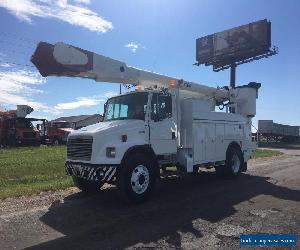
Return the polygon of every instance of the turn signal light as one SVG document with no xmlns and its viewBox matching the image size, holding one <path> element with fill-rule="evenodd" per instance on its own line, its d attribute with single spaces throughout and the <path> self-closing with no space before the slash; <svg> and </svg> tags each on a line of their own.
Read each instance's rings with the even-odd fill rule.
<svg viewBox="0 0 300 250">
<path fill-rule="evenodd" d="M 141 91 L 142 90 L 142 86 L 141 85 L 137 85 L 135 88 L 136 91 Z"/>
<path fill-rule="evenodd" d="M 175 79 L 171 79 L 170 81 L 169 79 L 169 86 L 174 87 L 176 86 L 176 80 Z"/>
</svg>

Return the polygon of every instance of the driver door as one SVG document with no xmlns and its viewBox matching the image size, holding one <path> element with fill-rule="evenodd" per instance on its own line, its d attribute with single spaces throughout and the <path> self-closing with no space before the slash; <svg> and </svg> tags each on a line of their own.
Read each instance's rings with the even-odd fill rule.
<svg viewBox="0 0 300 250">
<path fill-rule="evenodd" d="M 172 96 L 170 94 L 154 93 L 153 92 L 151 100 L 151 116 L 149 121 L 150 137 L 150 143 L 154 151 L 157 155 L 177 153 L 177 128 L 174 117 L 173 112 Z"/>
</svg>

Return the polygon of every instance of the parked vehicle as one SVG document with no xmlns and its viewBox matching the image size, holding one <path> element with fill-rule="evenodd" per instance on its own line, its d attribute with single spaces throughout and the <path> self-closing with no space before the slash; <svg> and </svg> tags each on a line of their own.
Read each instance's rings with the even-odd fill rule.
<svg viewBox="0 0 300 250">
<path fill-rule="evenodd" d="M 52 122 L 48 122 L 46 126 L 47 127 L 46 132 L 47 138 L 47 142 L 51 144 L 57 145 L 62 144 L 66 144 L 68 135 L 69 135 L 72 130 L 73 132 L 73 128 L 71 128 L 70 123 L 65 121 L 54 121 Z"/>
<path fill-rule="evenodd" d="M 258 131 L 260 139 L 260 140 L 265 139 L 267 140 L 265 141 L 276 141 L 295 142 L 300 142 L 300 126 L 293 126 L 274 123 L 273 120 L 258 120 Z"/>
<path fill-rule="evenodd" d="M 32 108 L 26 105 L 18 105 L 16 110 L 12 110 L 8 111 L 0 112 L 0 145 L 7 146 L 30 145 L 40 145 L 41 141 L 39 131 L 33 126 L 32 121 L 42 120 L 44 119 L 26 118 L 27 114 L 30 114 L 33 110 Z"/>
<path fill-rule="evenodd" d="M 68 175 L 72 176 L 75 184 L 82 190 L 89 192 L 97 190 L 105 183 L 116 183 L 123 196 L 134 202 L 141 202 L 147 199 L 152 194 L 156 184 L 156 180 L 160 177 L 160 169 L 170 165 L 175 166 L 181 171 L 187 174 L 196 172 L 201 167 L 213 166 L 219 175 L 235 178 L 247 169 L 247 162 L 257 147 L 257 142 L 252 140 L 252 135 L 251 131 L 252 119 L 256 114 L 256 100 L 260 83 L 252 83 L 234 88 L 214 88 L 142 70 L 128 66 L 123 62 L 119 61 L 62 43 L 54 45 L 40 42 L 31 60 L 43 76 L 49 75 L 90 78 L 100 82 L 111 82 L 136 85 L 136 91 L 110 98 L 105 105 L 104 121 L 81 129 L 72 131 L 68 137 L 66 169 Z M 215 107 L 226 107 L 226 112 L 216 112 Z"/>
</svg>

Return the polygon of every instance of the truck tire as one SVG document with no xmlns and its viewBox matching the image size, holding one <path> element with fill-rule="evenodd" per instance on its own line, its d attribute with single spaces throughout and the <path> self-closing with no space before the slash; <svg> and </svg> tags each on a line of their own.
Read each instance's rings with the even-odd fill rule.
<svg viewBox="0 0 300 250">
<path fill-rule="evenodd" d="M 98 182 L 90 181 L 80 178 L 72 176 L 73 180 L 73 181 L 76 187 L 77 187 L 82 191 L 88 193 L 93 193 L 99 191 L 103 184 L 104 183 Z"/>
<path fill-rule="evenodd" d="M 154 165 L 149 158 L 145 154 L 139 153 L 135 153 L 126 158 L 126 162 L 122 165 L 118 174 L 117 185 L 120 193 L 123 199 L 130 202 L 136 203 L 140 203 L 146 201 L 150 197 L 154 190 L 156 183 L 157 179 L 154 169 Z"/>
<path fill-rule="evenodd" d="M 226 160 L 224 170 L 224 176 L 228 178 L 235 178 L 239 177 L 243 168 L 244 162 L 243 155 L 240 149 L 233 147 L 229 147 L 227 151 L 226 158 Z"/>
</svg>

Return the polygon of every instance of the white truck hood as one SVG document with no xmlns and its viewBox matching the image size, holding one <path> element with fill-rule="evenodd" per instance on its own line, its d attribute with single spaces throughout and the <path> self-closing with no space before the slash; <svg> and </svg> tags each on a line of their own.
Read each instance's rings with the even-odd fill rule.
<svg viewBox="0 0 300 250">
<path fill-rule="evenodd" d="M 140 128 L 144 123 L 144 121 L 140 120 L 132 120 L 126 119 L 128 120 L 119 120 L 102 122 L 91 125 L 81 128 L 82 129 L 72 131 L 70 135 L 74 135 L 86 133 L 97 133 L 105 130 L 109 130 L 113 128 L 117 128 L 119 129 L 123 127 L 128 129 L 129 128 L 135 128 L 133 127 Z"/>
</svg>

